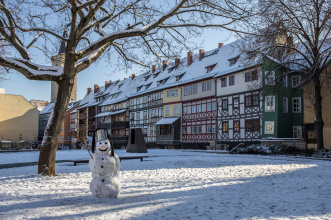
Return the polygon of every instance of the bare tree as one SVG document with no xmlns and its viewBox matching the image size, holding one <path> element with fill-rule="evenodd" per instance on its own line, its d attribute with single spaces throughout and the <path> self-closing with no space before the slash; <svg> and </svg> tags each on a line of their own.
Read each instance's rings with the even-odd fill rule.
<svg viewBox="0 0 331 220">
<path fill-rule="evenodd" d="M 0 66 L 18 71 L 31 80 L 55 81 L 58 85 L 58 92 L 56 102 L 45 132 L 39 157 L 38 172 L 44 175 L 55 175 L 55 158 L 61 126 L 64 119 L 76 75 L 96 61 L 104 54 L 108 54 L 111 60 L 115 57 L 112 52 L 116 51 L 126 64 L 131 63 L 147 66 L 145 62 L 150 55 L 170 58 L 180 54 L 180 49 L 185 48 L 190 35 L 199 34 L 199 28 L 209 27 L 229 29 L 234 22 L 250 16 L 249 4 L 244 5 L 240 2 L 223 0 L 218 1 L 196 0 L 170 0 L 166 1 L 132 0 L 123 1 L 109 0 L 60 0 L 56 1 L 48 0 L 0 0 L 0 8 L 1 12 L 0 25 L 1 40 L 10 46 L 13 56 L 0 55 Z M 48 58 L 53 54 L 59 41 L 66 42 L 64 67 L 40 65 L 33 60 L 31 54 L 39 50 Z M 62 35 L 65 30 L 68 35 Z"/>
<path fill-rule="evenodd" d="M 244 20 L 240 32 L 249 36 L 250 40 L 255 36 L 254 44 L 247 44 L 250 46 L 245 48 L 246 52 L 255 52 L 254 54 L 261 54 L 265 57 L 269 57 L 276 62 L 275 68 L 282 66 L 286 70 L 283 75 L 275 80 L 282 84 L 282 77 L 293 75 L 301 75 L 302 82 L 298 86 L 305 86 L 310 85 L 312 90 L 315 116 L 315 125 L 317 136 L 317 149 L 324 149 L 323 136 L 323 129 L 324 123 L 322 115 L 322 96 L 321 91 L 323 86 L 327 87 L 331 77 L 329 69 L 330 65 L 331 45 L 330 33 L 331 29 L 331 2 L 323 0 L 276 0 L 272 1 L 264 0 L 257 0 L 255 8 L 262 13 Z"/>
</svg>

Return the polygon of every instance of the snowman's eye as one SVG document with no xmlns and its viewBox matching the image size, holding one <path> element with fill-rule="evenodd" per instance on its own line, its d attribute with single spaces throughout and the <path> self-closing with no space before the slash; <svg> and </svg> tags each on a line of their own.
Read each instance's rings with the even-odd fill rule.
<svg viewBox="0 0 331 220">
<path fill-rule="evenodd" d="M 107 144 L 107 142 L 104 143 Z"/>
<path fill-rule="evenodd" d="M 100 146 L 102 143 L 103 142 L 100 142 Z"/>
</svg>

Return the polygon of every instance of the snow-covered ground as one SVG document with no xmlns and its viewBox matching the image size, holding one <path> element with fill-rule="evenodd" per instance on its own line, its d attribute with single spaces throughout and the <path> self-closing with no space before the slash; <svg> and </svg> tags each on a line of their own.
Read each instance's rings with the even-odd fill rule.
<svg viewBox="0 0 331 220">
<path fill-rule="evenodd" d="M 38 166 L 32 166 L 4 169 L 0 169 L 0 219 L 175 219 L 331 219 L 331 161 L 322 161 L 285 157 L 256 156 L 246 155 L 230 155 L 174 150 L 149 150 L 148 154 L 140 154 L 151 156 L 143 161 L 137 160 L 122 160 L 120 175 L 122 183 L 122 190 L 119 198 L 100 199 L 93 197 L 89 189 L 91 174 L 87 164 L 80 164 L 74 167 L 72 163 L 57 163 L 56 170 L 59 175 L 55 177 L 44 177 L 36 174 Z M 34 162 L 38 160 L 38 152 L 26 152 L 22 153 L 0 153 L 0 160 L 1 164 L 24 162 Z M 89 159 L 86 151 L 75 150 L 73 151 L 58 151 L 56 160 L 79 159 Z M 119 156 L 133 155 L 121 150 L 116 150 Z"/>
</svg>

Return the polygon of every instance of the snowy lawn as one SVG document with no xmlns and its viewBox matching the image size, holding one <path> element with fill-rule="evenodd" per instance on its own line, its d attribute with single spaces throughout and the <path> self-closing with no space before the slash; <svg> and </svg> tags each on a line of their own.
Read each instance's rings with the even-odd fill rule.
<svg viewBox="0 0 331 220">
<path fill-rule="evenodd" d="M 148 154 L 140 154 L 151 156 L 143 162 L 139 160 L 123 160 L 120 175 L 122 183 L 122 190 L 119 198 L 99 199 L 93 197 L 89 189 L 91 174 L 87 164 L 57 163 L 57 177 L 44 177 L 36 174 L 38 166 L 32 166 L 4 169 L 0 169 L 0 219 L 149 219 L 250 219 L 254 218 L 263 219 L 331 219 L 331 162 L 285 157 L 255 156 L 245 155 L 230 155 L 172 150 L 149 150 Z M 25 152 L 23 153 L 0 153 L 0 163 L 35 162 L 38 158 L 38 152 Z M 87 151 L 74 150 L 76 151 L 58 151 L 57 160 L 74 159 L 88 159 Z M 134 155 L 117 149 L 118 156 Z"/>
</svg>

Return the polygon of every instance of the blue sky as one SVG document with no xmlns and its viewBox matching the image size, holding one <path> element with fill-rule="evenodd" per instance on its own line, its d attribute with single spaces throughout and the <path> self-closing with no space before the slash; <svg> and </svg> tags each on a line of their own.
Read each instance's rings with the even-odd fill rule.
<svg viewBox="0 0 331 220">
<path fill-rule="evenodd" d="M 126 72 L 124 71 L 114 71 L 114 69 L 107 64 L 105 60 L 101 60 L 100 62 L 93 64 L 87 69 L 78 74 L 77 100 L 82 99 L 86 93 L 88 87 L 93 88 L 94 84 L 101 86 L 107 81 L 111 80 L 115 81 L 119 79 L 127 78 L 132 74 L 139 74 L 140 72 L 133 68 Z M 50 97 L 51 83 L 49 82 L 27 80 L 22 74 L 16 73 L 11 73 L 6 76 L 7 80 L 3 81 L 0 81 L 0 88 L 5 88 L 7 94 L 22 95 L 29 101 L 32 99 L 50 101 Z M 190 40 L 199 44 L 203 41 L 202 48 L 206 51 L 214 49 L 221 43 L 228 44 L 236 39 L 235 35 L 227 31 L 223 30 L 205 29 L 202 36 Z M 186 57 L 186 52 L 183 52 L 182 57 Z M 192 52 L 196 53 L 199 51 L 194 51 Z"/>
</svg>

